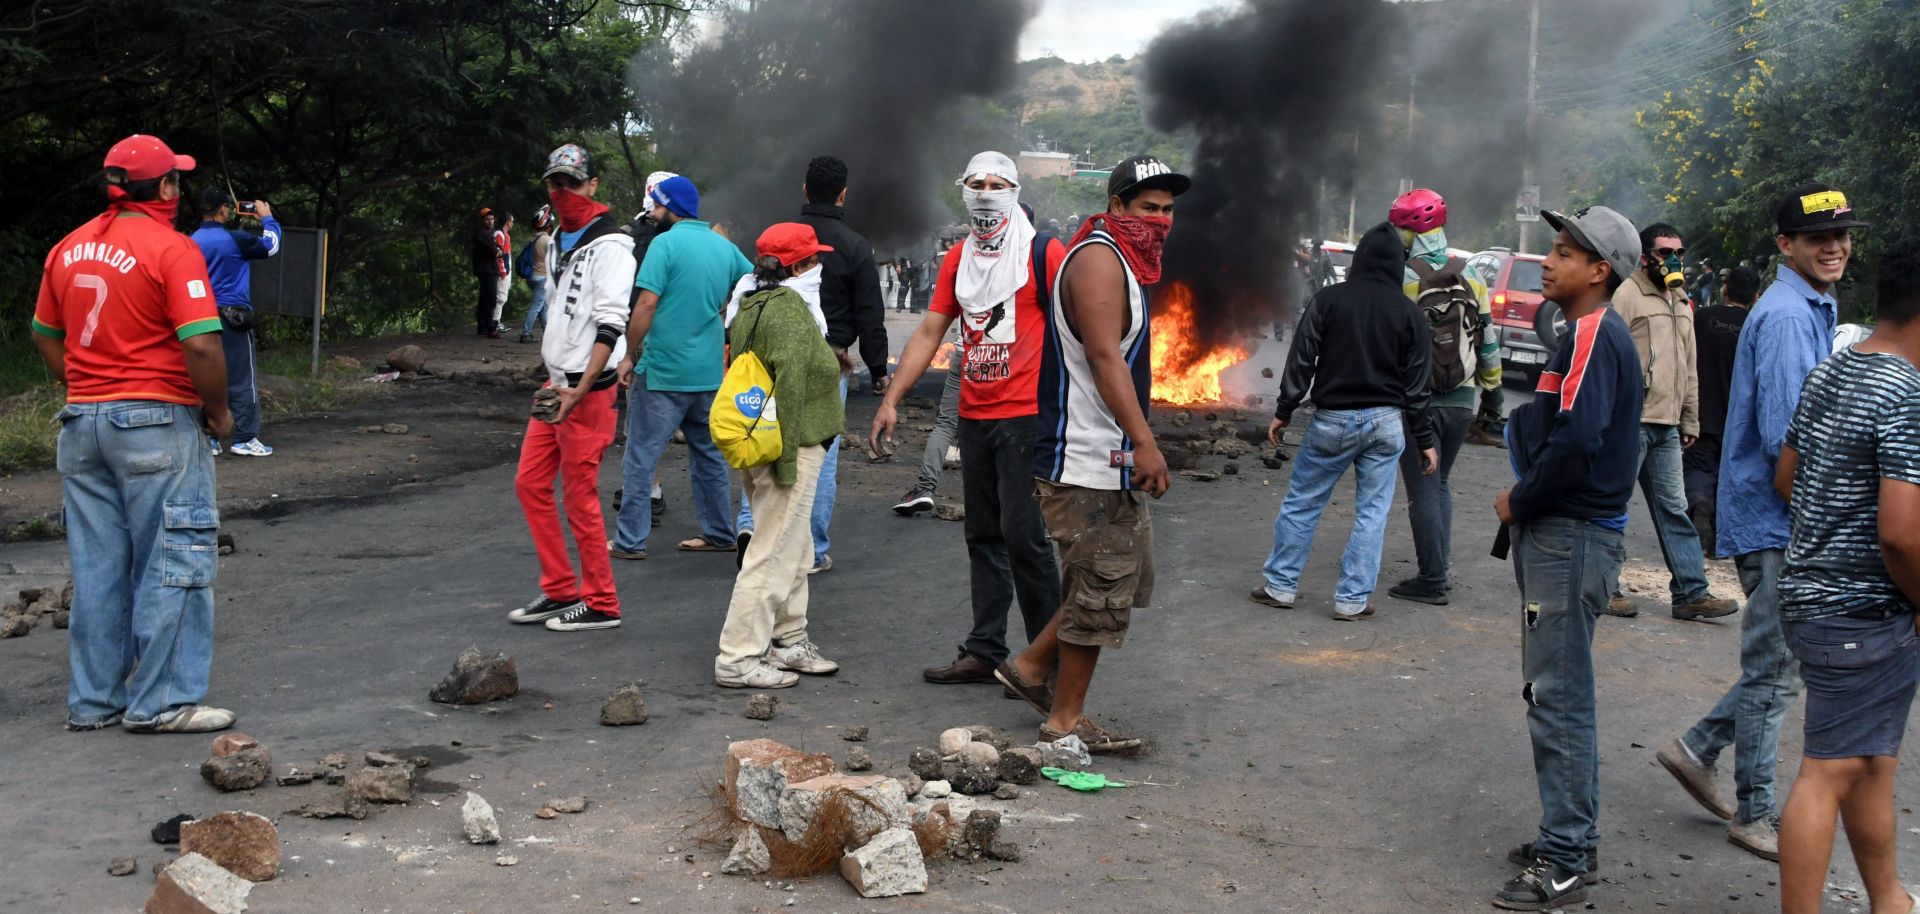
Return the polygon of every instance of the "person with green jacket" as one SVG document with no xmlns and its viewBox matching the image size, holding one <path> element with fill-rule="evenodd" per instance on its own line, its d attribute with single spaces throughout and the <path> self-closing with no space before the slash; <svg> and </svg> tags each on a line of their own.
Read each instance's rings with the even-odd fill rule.
<svg viewBox="0 0 1920 914">
<path fill-rule="evenodd" d="M 824 657 L 807 635 L 808 573 L 813 557 L 811 510 L 828 445 L 845 430 L 845 416 L 838 379 L 847 366 L 825 339 L 804 297 L 788 283 L 819 268 L 819 253 L 833 249 L 820 243 L 811 226 L 782 222 L 767 229 L 757 241 L 756 288 L 743 296 L 727 333 L 731 358 L 754 353 L 772 377 L 773 392 L 766 412 L 779 423 L 782 451 L 775 461 L 739 471 L 758 530 L 744 552 L 721 635 L 715 665 L 715 683 L 728 688 L 787 688 L 797 683 L 799 673 L 823 675 L 838 671 L 838 664 Z"/>
</svg>

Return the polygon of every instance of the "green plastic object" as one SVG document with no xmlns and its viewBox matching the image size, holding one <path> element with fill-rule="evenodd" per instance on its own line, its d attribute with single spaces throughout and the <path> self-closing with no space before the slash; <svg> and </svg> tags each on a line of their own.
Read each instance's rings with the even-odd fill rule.
<svg viewBox="0 0 1920 914">
<path fill-rule="evenodd" d="M 1096 792 L 1104 788 L 1127 788 L 1129 784 L 1108 779 L 1102 774 L 1096 772 L 1070 771 L 1053 767 L 1042 767 L 1041 774 L 1045 777 L 1068 789 L 1084 792 Z"/>
</svg>

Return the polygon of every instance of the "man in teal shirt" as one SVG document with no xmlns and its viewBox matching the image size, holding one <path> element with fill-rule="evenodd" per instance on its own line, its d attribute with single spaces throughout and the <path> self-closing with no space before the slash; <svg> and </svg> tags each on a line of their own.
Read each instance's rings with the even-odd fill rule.
<svg viewBox="0 0 1920 914">
<path fill-rule="evenodd" d="M 709 407 L 725 373 L 723 310 L 739 277 L 752 271 L 752 265 L 733 244 L 699 219 L 699 194 L 693 182 L 677 175 L 658 183 L 647 202 L 662 229 L 651 243 L 635 280 L 639 293 L 627 329 L 627 355 L 618 368 L 622 383 L 629 389 L 629 431 L 622 468 L 625 492 L 648 491 L 659 459 L 676 428 L 683 432 L 688 445 L 694 506 L 701 532 L 677 544 L 682 551 L 730 552 L 735 549 L 727 465 L 713 443 L 708 429 Z M 623 503 L 609 550 L 615 558 L 645 559 L 652 518 L 648 499 L 628 499 Z"/>
</svg>

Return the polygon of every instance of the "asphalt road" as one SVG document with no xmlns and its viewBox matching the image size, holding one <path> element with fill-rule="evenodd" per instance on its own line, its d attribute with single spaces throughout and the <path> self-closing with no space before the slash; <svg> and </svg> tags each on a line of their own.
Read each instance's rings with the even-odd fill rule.
<svg viewBox="0 0 1920 914">
<path fill-rule="evenodd" d="M 1489 557 L 1492 496 L 1508 475 L 1503 453 L 1470 446 L 1456 467 L 1456 603 L 1442 609 L 1384 599 L 1384 587 L 1411 570 L 1405 511 L 1392 512 L 1376 620 L 1354 625 L 1327 619 L 1336 564 L 1351 518 L 1351 489 L 1338 491 L 1307 574 L 1301 609 L 1281 612 L 1249 603 L 1286 477 L 1243 457 L 1243 473 L 1208 484 L 1182 478 L 1155 508 L 1160 576 L 1153 609 L 1138 612 L 1128 646 L 1103 657 L 1090 708 L 1154 739 L 1153 753 L 1098 769 L 1140 786 L 1088 796 L 1041 786 L 1009 804 L 1008 832 L 1027 852 L 1020 864 L 940 864 L 924 897 L 863 901 L 836 875 L 783 887 L 717 875 L 723 853 L 696 844 L 696 822 L 729 740 L 765 736 L 841 756 L 837 726 L 867 725 L 880 771 L 904 772 L 907 754 L 949 726 L 980 722 L 1031 734 L 1037 717 L 993 688 L 926 685 L 918 670 L 948 660 L 967 627 L 967 569 L 959 524 L 889 514 L 913 467 L 844 458 L 831 573 L 814 578 L 813 636 L 845 669 L 783 693 L 784 712 L 766 724 L 741 717 L 744 694 L 711 685 L 711 657 L 732 580 L 731 557 L 674 553 L 659 539 L 652 560 L 617 567 L 628 622 L 618 631 L 565 635 L 505 624 L 504 611 L 535 594 L 536 567 L 504 463 L 373 497 L 228 522 L 241 550 L 221 563 L 214 694 L 280 762 L 313 761 L 325 752 L 388 749 L 435 758 L 420 798 L 361 822 L 280 815 L 323 792 L 318 786 L 218 795 L 196 775 L 208 738 L 63 732 L 65 633 L 42 630 L 0 644 L 0 911 L 135 911 L 149 893 L 148 865 L 164 856 L 146 831 L 171 815 L 247 808 L 276 818 L 285 848 L 281 877 L 254 889 L 252 910 L 264 912 L 649 911 L 658 912 L 1477 911 L 1512 872 L 1505 849 L 1532 836 L 1538 813 L 1519 694 L 1519 622 L 1510 569 Z M 1653 762 L 1652 751 L 1706 711 L 1736 675 L 1737 623 L 1678 623 L 1649 601 L 1638 619 L 1602 619 L 1598 641 L 1604 881 L 1589 893 L 1595 911 L 1777 911 L 1777 867 L 1743 853 Z M 523 691 L 509 703 L 474 710 L 430 704 L 425 695 L 466 645 L 505 650 L 518 658 Z M 468 846 L 460 836 L 459 789 L 476 789 L 498 809 L 507 841 L 500 849 Z M 599 702 L 619 682 L 643 680 L 653 719 L 643 727 L 598 727 Z M 65 574 L 63 545 L 0 546 L 22 584 Z M 663 471 L 670 505 L 661 537 L 689 532 L 683 448 L 673 448 Z M 531 814 L 546 797 L 587 794 L 587 813 L 542 821 Z M 1659 561 L 1643 509 L 1636 505 L 1629 562 Z M 1782 744 L 1782 788 L 1796 770 L 1800 718 L 1796 708 Z M 1256 393 L 1258 367 L 1279 364 L 1271 344 L 1229 380 Z M 1859 883 L 1843 846 L 1831 881 L 1840 890 Z M 137 855 L 139 875 L 111 878 L 108 860 Z M 863 430 L 874 401 L 856 395 L 851 425 Z M 1920 788 L 1906 772 L 1898 789 L 1907 804 Z M 1915 873 L 1915 840 L 1907 839 L 1900 858 Z M 1828 911 L 1861 910 L 1836 891 Z M 602 490 L 617 480 L 617 453 L 609 458 Z"/>
</svg>

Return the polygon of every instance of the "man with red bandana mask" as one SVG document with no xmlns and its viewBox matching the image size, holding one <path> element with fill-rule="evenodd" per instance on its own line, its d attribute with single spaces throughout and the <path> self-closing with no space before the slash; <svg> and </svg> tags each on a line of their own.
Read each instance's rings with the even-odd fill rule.
<svg viewBox="0 0 1920 914">
<path fill-rule="evenodd" d="M 997 678 L 1048 717 L 1038 730 L 1044 742 L 1075 735 L 1094 753 L 1137 752 L 1143 740 L 1109 732 L 1084 715 L 1085 698 L 1101 649 L 1123 644 L 1133 606 L 1149 606 L 1154 580 L 1150 515 L 1146 497 L 1160 498 L 1169 486 L 1168 468 L 1147 421 L 1150 386 L 1149 286 L 1160 279 L 1162 248 L 1171 226 L 1175 197 L 1189 189 L 1192 180 L 1144 154 L 1122 162 L 1110 173 L 1108 211 L 1087 219 L 1077 231 L 1052 284 L 1041 367 L 1035 449 L 1036 496 L 1049 533 L 1058 545 L 1062 567 L 1062 606 L 1026 651 L 995 669 Z M 1058 677 L 1051 691 L 1044 684 L 1050 672 Z"/>
<path fill-rule="evenodd" d="M 600 184 L 594 161 L 585 148 L 568 143 L 551 152 L 543 178 L 559 228 L 554 243 L 547 248 L 547 274 L 551 279 L 549 313 L 540 351 L 558 404 L 548 415 L 536 414 L 527 425 L 515 483 L 541 568 L 541 597 L 507 614 L 509 621 L 521 624 L 543 622 L 549 630 L 567 632 L 619 627 L 621 619 L 597 487 L 601 457 L 614 438 L 618 376 L 612 366 L 624 356 L 629 294 L 635 276 L 634 240 L 594 197 Z M 556 473 L 560 480 L 567 522 L 581 557 L 578 577 L 569 558 L 553 493 Z"/>
<path fill-rule="evenodd" d="M 118 724 L 133 732 L 208 732 L 232 725 L 232 711 L 200 705 L 210 683 L 217 528 L 213 460 L 205 435 L 224 440 L 232 435 L 221 327 L 205 262 L 195 243 L 172 227 L 180 192 L 179 174 L 196 166 L 153 136 L 134 135 L 113 146 L 104 160 L 109 208 L 58 243 L 47 257 L 32 326 L 37 347 L 54 377 L 67 385 L 58 446 L 70 559 L 75 573 L 69 644 L 71 670 L 67 722 L 69 730 L 95 730 Z"/>
</svg>

